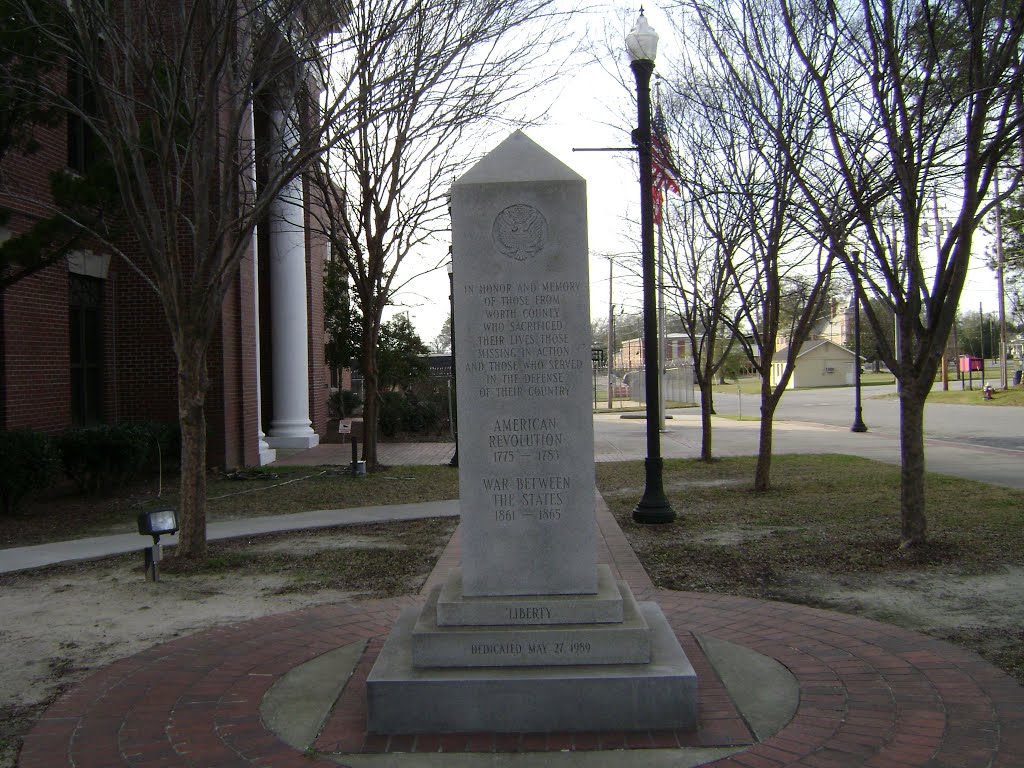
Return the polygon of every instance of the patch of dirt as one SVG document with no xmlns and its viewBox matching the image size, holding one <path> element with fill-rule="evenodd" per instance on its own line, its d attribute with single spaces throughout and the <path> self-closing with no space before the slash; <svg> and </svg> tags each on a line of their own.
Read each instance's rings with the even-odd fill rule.
<svg viewBox="0 0 1024 768">
<path fill-rule="evenodd" d="M 777 591 L 777 598 L 864 616 L 951 641 L 973 650 L 1024 684 L 1024 567 L 1006 566 L 993 573 L 965 574 L 946 568 L 909 574 L 858 574 L 840 577 L 831 574 L 802 572 Z"/>
<path fill-rule="evenodd" d="M 907 574 L 860 574 L 837 577 L 829 574 L 806 572 L 796 575 L 778 591 L 780 598 L 805 602 L 813 600 L 821 606 L 858 614 L 940 636 L 950 636 L 962 628 L 984 626 L 995 630 L 1018 630 L 1024 626 L 1024 567 L 1010 566 L 989 574 L 965 575 L 946 568 Z"/>
<path fill-rule="evenodd" d="M 952 536 L 936 538 L 927 544 L 902 552 L 892 539 L 868 533 L 838 536 L 827 527 L 727 525 L 694 530 L 683 536 L 665 537 L 660 530 L 630 527 L 631 542 L 655 584 L 666 589 L 731 594 L 809 605 L 863 616 L 955 642 L 979 653 L 1024 684 L 1024 568 L 1019 561 L 1001 562 L 988 560 L 967 542 Z"/>
<path fill-rule="evenodd" d="M 792 531 L 803 530 L 798 527 L 755 528 L 737 527 L 733 529 L 724 529 L 720 528 L 694 535 L 690 540 L 695 544 L 706 543 L 724 547 L 737 546 L 746 543 L 770 538 L 780 531 Z"/>
<path fill-rule="evenodd" d="M 48 704 L 61 692 L 103 666 L 164 641 L 214 627 L 318 605 L 359 598 L 368 594 L 364 585 L 350 589 L 296 586 L 296 575 L 286 569 L 268 573 L 246 569 L 242 572 L 185 569 L 174 573 L 173 559 L 166 560 L 158 584 L 145 581 L 140 554 L 0 576 L 0 645 L 3 649 L 3 663 L 0 667 L 0 768 L 14 768 L 21 739 Z M 268 552 L 278 558 L 291 556 L 297 562 L 317 552 L 332 552 L 341 561 L 350 552 L 404 549 L 409 536 L 417 536 L 428 551 L 437 542 L 433 558 L 394 559 L 397 579 L 411 590 L 418 590 L 455 526 L 455 521 L 438 521 L 436 527 L 417 528 L 418 523 L 394 524 L 389 535 L 367 535 L 367 526 L 341 527 L 318 532 L 256 538 L 231 544 Z"/>
</svg>

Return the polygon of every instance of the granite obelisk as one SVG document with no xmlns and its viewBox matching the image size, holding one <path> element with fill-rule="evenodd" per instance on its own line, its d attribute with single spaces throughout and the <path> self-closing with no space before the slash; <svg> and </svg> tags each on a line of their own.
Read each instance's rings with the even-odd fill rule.
<svg viewBox="0 0 1024 768">
<path fill-rule="evenodd" d="M 406 610 L 396 625 L 367 680 L 368 728 L 380 733 L 691 728 L 696 722 L 696 675 L 657 604 L 636 601 L 626 582 L 615 582 L 608 565 L 598 565 L 590 379 L 589 286 L 585 180 L 517 130 L 452 186 L 453 248 L 457 359 L 462 563 L 419 609 Z"/>
</svg>

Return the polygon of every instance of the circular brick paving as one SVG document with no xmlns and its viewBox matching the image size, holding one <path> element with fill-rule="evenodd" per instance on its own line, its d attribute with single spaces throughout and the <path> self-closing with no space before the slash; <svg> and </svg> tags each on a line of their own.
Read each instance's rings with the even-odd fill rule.
<svg viewBox="0 0 1024 768">
<path fill-rule="evenodd" d="M 640 597 L 657 601 L 690 653 L 693 634 L 713 636 L 754 650 L 784 663 L 799 683 L 800 703 L 790 724 L 761 743 L 753 743 L 748 731 L 736 730 L 736 718 L 721 701 L 708 701 L 697 736 L 670 732 L 644 733 L 439 736 L 415 739 L 367 737 L 362 728 L 359 696 L 342 696 L 317 746 L 352 751 L 514 751 L 667 747 L 733 743 L 751 745 L 745 751 L 712 764 L 721 768 L 775 768 L 779 766 L 905 768 L 1021 768 L 1024 764 L 1024 687 L 970 652 L 926 636 L 868 620 L 811 608 L 732 597 L 650 590 Z M 104 668 L 54 702 L 27 737 L 19 761 L 20 768 L 90 768 L 184 766 L 231 768 L 337 766 L 337 761 L 308 755 L 286 745 L 266 729 L 259 716 L 259 704 L 270 686 L 289 670 L 327 651 L 349 643 L 370 639 L 366 653 L 372 655 L 402 608 L 419 597 L 322 606 L 218 628 L 163 644 Z"/>
<path fill-rule="evenodd" d="M 735 745 L 744 751 L 710 764 L 722 768 L 1024 768 L 1024 687 L 971 652 L 921 634 L 836 612 L 736 597 L 656 590 L 603 501 L 597 496 L 598 558 L 629 584 L 638 599 L 658 602 L 697 670 L 701 697 L 697 733 L 666 731 L 575 734 L 462 734 L 409 737 L 367 736 L 361 686 L 377 652 L 403 607 L 422 602 L 422 596 L 321 606 L 217 628 L 163 644 L 106 667 L 58 698 L 26 738 L 18 764 L 20 768 L 157 768 L 283 768 L 336 767 L 338 762 L 290 748 L 264 726 L 258 710 L 265 693 L 287 672 L 329 650 L 368 640 L 363 656 L 314 745 L 324 753 L 391 752 L 400 767 L 400 752 L 527 752 L 633 748 L 636 766 L 644 765 L 642 749 Z M 757 743 L 693 637 L 705 635 L 731 642 L 779 661 L 797 679 L 800 704 L 787 726 Z M 460 557 L 461 529 L 457 529 L 424 586 L 424 593 L 441 583 Z"/>
</svg>

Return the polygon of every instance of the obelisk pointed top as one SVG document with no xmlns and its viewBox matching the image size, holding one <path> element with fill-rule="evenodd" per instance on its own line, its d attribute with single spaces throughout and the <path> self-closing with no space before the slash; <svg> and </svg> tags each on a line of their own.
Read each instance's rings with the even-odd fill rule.
<svg viewBox="0 0 1024 768">
<path fill-rule="evenodd" d="M 530 138 L 522 130 L 516 130 L 458 179 L 452 185 L 483 184 L 497 182 L 506 183 L 548 181 L 585 181 L 582 177 Z"/>
</svg>

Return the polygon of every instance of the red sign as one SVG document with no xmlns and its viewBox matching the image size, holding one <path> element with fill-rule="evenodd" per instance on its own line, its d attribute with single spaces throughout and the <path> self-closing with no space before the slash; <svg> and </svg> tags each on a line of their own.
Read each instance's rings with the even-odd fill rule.
<svg viewBox="0 0 1024 768">
<path fill-rule="evenodd" d="M 982 358 L 976 357 L 965 356 L 959 357 L 959 371 L 962 372 L 979 371 L 983 370 L 982 362 Z"/>
</svg>

